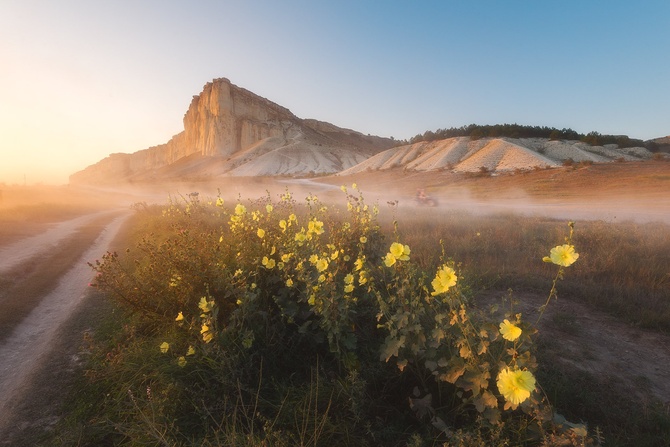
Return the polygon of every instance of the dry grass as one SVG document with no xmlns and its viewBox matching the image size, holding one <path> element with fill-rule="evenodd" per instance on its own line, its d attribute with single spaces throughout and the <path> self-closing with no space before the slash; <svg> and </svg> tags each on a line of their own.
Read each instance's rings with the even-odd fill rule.
<svg viewBox="0 0 670 447">
<path fill-rule="evenodd" d="M 567 222 L 543 218 L 506 214 L 479 216 L 461 212 L 435 214 L 434 209 L 422 209 L 409 215 L 400 213 L 397 217 L 402 240 L 411 246 L 417 262 L 426 267 L 434 267 L 441 253 L 436 241 L 443 240 L 446 254 L 461 264 L 462 272 L 477 287 L 485 289 L 495 288 L 504 290 L 510 287 L 520 290 L 544 291 L 551 280 L 554 270 L 541 260 L 552 246 L 562 244 L 568 232 Z M 670 224 L 607 223 L 602 221 L 577 222 L 574 243 L 581 257 L 561 284 L 561 297 L 586 303 L 639 326 L 670 331 Z"/>
</svg>

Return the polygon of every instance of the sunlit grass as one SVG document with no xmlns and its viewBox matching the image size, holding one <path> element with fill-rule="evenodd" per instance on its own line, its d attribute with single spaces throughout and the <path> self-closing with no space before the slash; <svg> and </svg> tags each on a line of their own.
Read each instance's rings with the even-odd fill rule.
<svg viewBox="0 0 670 447">
<path fill-rule="evenodd" d="M 560 296 L 583 302 L 640 326 L 670 331 L 670 226 L 662 223 L 609 223 L 602 221 L 577 221 L 574 242 L 579 248 L 581 257 L 561 284 Z M 483 217 L 461 212 L 437 214 L 425 210 L 399 216 L 401 235 L 412 246 L 417 262 L 424 266 L 435 266 L 438 254 L 433 241 L 445 240 L 448 254 L 462 265 L 463 273 L 480 287 L 506 289 L 511 287 L 520 290 L 544 291 L 553 271 L 551 266 L 537 262 L 538 257 L 546 256 L 547 241 L 561 242 L 565 236 L 563 222 L 551 219 L 504 214 Z"/>
</svg>

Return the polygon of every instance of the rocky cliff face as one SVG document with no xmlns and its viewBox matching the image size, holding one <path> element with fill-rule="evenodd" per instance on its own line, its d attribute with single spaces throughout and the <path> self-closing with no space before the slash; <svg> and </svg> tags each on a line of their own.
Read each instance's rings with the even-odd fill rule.
<svg viewBox="0 0 670 447">
<path fill-rule="evenodd" d="M 266 175 L 278 174 L 295 175 L 319 172 L 322 168 L 330 172 L 348 168 L 355 160 L 359 161 L 393 145 L 393 141 L 385 138 L 366 136 L 357 132 L 314 120 L 301 120 L 285 108 L 242 88 L 233 85 L 228 79 L 220 78 L 206 84 L 201 94 L 194 97 L 184 117 L 184 131 L 176 135 L 166 143 L 130 154 L 115 154 L 71 176 L 70 181 L 74 183 L 90 183 L 113 182 L 120 180 L 146 180 L 167 175 L 171 177 L 196 177 L 204 175 L 198 164 L 190 163 L 191 170 L 169 168 L 187 157 L 217 158 L 217 161 L 234 159 L 234 163 L 218 163 L 216 171 L 206 171 L 209 177 L 229 173 L 233 175 L 242 172 L 262 172 Z M 281 163 L 281 170 L 274 173 L 272 162 L 287 151 L 294 153 L 296 145 L 309 149 L 311 159 L 320 154 L 336 162 L 327 164 L 318 162 L 313 170 L 304 163 L 294 163 L 295 168 L 287 169 L 285 163 Z M 274 157 L 264 157 L 263 163 L 271 165 L 262 168 L 250 166 L 240 170 L 241 164 L 250 163 L 273 151 Z"/>
<path fill-rule="evenodd" d="M 206 84 L 202 93 L 194 97 L 189 108 L 184 117 L 185 137 L 184 145 L 194 152 L 199 152 L 207 157 L 220 155 L 229 156 L 252 145 L 261 140 L 272 137 L 283 136 L 286 129 L 293 122 L 299 120 L 289 110 L 256 95 L 244 89 L 234 86 L 226 79 L 218 79 L 213 82 Z"/>
</svg>

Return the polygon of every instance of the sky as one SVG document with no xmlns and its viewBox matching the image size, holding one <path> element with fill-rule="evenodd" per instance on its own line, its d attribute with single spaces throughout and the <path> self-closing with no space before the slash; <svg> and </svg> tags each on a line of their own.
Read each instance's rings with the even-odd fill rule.
<svg viewBox="0 0 670 447">
<path fill-rule="evenodd" d="M 163 143 L 184 129 L 182 119 L 192 99 L 212 79 L 225 77 L 235 84 L 290 109 L 297 117 L 317 119 L 367 134 L 406 139 L 426 131 L 467 125 L 512 123 L 572 129 L 582 133 L 624 134 L 645 140 L 670 135 L 670 2 L 666 0 L 626 1 L 615 0 L 509 1 L 280 0 L 174 1 L 121 0 L 0 0 L 0 184 L 67 184 L 68 176 L 116 152 L 130 153 Z"/>
</svg>

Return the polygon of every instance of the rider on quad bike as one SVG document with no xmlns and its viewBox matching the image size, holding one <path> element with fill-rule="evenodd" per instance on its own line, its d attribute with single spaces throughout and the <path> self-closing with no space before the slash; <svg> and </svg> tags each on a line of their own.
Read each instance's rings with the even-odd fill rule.
<svg viewBox="0 0 670 447">
<path fill-rule="evenodd" d="M 418 205 L 424 206 L 428 206 L 433 207 L 437 205 L 437 201 L 433 198 L 427 195 L 426 194 L 424 189 L 422 188 L 418 188 L 416 194 L 416 198 L 415 198 Z"/>
</svg>

